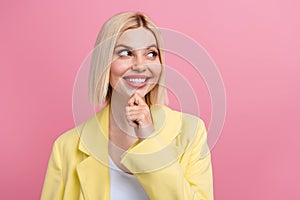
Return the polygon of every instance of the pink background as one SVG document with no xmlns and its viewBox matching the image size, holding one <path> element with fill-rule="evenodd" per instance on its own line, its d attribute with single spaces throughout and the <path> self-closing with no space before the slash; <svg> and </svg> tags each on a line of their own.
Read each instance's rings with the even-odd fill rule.
<svg viewBox="0 0 300 200">
<path fill-rule="evenodd" d="M 125 0 L 105 1 L 53 1 L 43 2 L 35 0 L 2 2 L 0 8 L 0 46 L 1 127 L 0 166 L 1 180 L 1 199 L 39 199 L 49 156 L 53 141 L 61 134 L 74 126 L 72 114 L 72 90 L 76 74 L 83 60 L 92 48 L 99 29 L 104 21 L 117 12 L 130 10 L 146 12 L 161 27 L 173 29 L 186 34 L 204 46 L 216 63 L 222 76 L 227 94 L 227 113 L 225 125 L 221 137 L 212 152 L 214 175 L 215 199 L 251 200 L 256 199 L 300 199 L 300 170 L 299 120 L 300 58 L 299 53 L 300 45 L 299 2 L 291 0 L 249 0 L 209 1 L 187 0 L 178 2 L 166 0 L 159 3 L 155 1 Z M 203 120 L 209 121 L 209 111 L 204 108 Z"/>
</svg>

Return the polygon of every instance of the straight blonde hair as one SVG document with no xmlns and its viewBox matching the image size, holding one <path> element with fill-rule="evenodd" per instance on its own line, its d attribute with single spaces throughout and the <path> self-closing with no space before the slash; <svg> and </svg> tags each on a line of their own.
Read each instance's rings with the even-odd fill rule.
<svg viewBox="0 0 300 200">
<path fill-rule="evenodd" d="M 165 69 L 165 58 L 163 48 L 163 44 L 161 34 L 156 25 L 144 14 L 140 13 L 128 12 L 124 12 L 113 16 L 109 20 L 105 22 L 100 31 L 97 38 L 92 55 L 91 65 L 89 77 L 89 98 L 92 104 L 96 106 L 100 104 L 110 103 L 112 92 L 112 88 L 109 83 L 110 71 L 110 67 L 113 57 L 114 50 L 117 40 L 123 32 L 129 29 L 133 29 L 143 27 L 151 31 L 156 39 L 159 57 L 162 66 L 162 70 L 160 75 L 159 80 L 155 87 L 145 96 L 146 103 L 150 106 L 154 104 L 166 104 L 168 100 L 166 90 L 164 85 Z"/>
</svg>

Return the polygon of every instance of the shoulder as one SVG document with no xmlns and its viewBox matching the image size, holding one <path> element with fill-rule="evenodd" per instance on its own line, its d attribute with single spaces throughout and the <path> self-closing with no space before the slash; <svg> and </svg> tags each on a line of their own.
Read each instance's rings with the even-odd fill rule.
<svg viewBox="0 0 300 200">
<path fill-rule="evenodd" d="M 92 126 L 95 121 L 97 122 L 97 120 L 95 120 L 95 118 L 98 113 L 97 114 L 91 117 L 87 120 L 80 124 L 66 131 L 59 136 L 57 138 L 55 141 L 56 144 L 60 146 L 70 146 L 78 144 L 82 134 L 82 131 L 87 127 L 88 127 Z"/>
<path fill-rule="evenodd" d="M 75 149 L 77 149 L 80 139 L 78 132 L 77 127 L 75 127 L 65 132 L 58 137 L 55 141 L 53 147 L 53 151 L 55 148 L 58 152 L 63 153 L 74 152 Z"/>
<path fill-rule="evenodd" d="M 207 155 L 209 151 L 208 145 L 207 142 L 207 133 L 205 124 L 203 120 L 197 116 L 187 113 L 182 112 L 175 110 L 172 109 L 166 106 L 162 106 L 162 107 L 170 118 L 175 118 L 173 117 L 180 119 L 175 122 L 180 124 L 176 137 L 174 138 L 176 142 L 176 146 L 178 147 L 180 146 L 182 151 L 179 152 L 186 152 L 183 154 L 187 155 L 187 152 L 195 151 L 201 154 L 201 157 Z M 178 125 L 172 123 L 171 126 L 176 126 Z"/>
<path fill-rule="evenodd" d="M 165 106 L 164 110 L 165 109 L 170 113 L 169 116 L 176 116 L 174 115 L 180 116 L 181 121 L 180 119 L 181 126 L 179 135 L 178 135 L 181 140 L 186 141 L 191 145 L 191 143 L 198 143 L 205 144 L 207 141 L 207 132 L 205 124 L 203 120 L 197 116 L 191 114 L 178 111 L 172 109 L 166 106 Z"/>
<path fill-rule="evenodd" d="M 204 121 L 200 118 L 194 115 L 177 111 L 168 108 L 170 113 L 177 114 L 181 114 L 181 127 L 180 132 L 177 139 L 179 139 L 181 144 L 187 148 L 185 149 L 189 149 L 198 153 L 201 158 L 203 158 L 208 155 L 210 151 L 207 140 L 208 138 L 206 127 Z"/>
<path fill-rule="evenodd" d="M 179 118 L 181 123 L 182 127 L 194 128 L 199 129 L 205 129 L 205 124 L 203 120 L 197 116 L 187 113 L 186 113 L 169 108 L 171 107 L 159 105 L 160 108 L 164 110 L 169 118 Z"/>
<path fill-rule="evenodd" d="M 99 117 L 101 118 L 101 114 L 103 114 L 103 110 L 101 110 L 91 117 L 80 124 L 71 129 L 68 130 L 62 134 L 55 140 L 53 150 L 55 149 L 60 153 L 68 155 L 72 154 L 73 155 L 77 155 L 78 152 L 82 152 L 88 154 L 88 153 L 85 147 L 84 142 L 88 141 L 84 139 L 94 140 L 96 138 L 93 136 L 98 135 L 99 124 L 104 123 L 99 121 L 103 121 L 103 116 L 102 119 L 97 118 Z"/>
<path fill-rule="evenodd" d="M 156 105 L 153 107 L 151 107 L 151 111 L 154 111 L 154 119 L 153 119 L 155 127 L 168 127 L 163 130 L 168 130 L 166 131 L 171 132 L 173 133 L 168 133 L 168 135 L 173 135 L 173 136 L 177 135 L 177 139 L 181 139 L 187 141 L 189 144 L 189 141 L 199 140 L 201 138 L 205 140 L 206 136 L 206 129 L 204 121 L 198 117 L 194 115 L 186 113 L 172 109 L 167 106 L 163 105 Z"/>
<path fill-rule="evenodd" d="M 73 128 L 68 130 L 63 133 L 58 137 L 56 138 L 55 143 L 60 145 L 64 145 L 69 144 L 76 142 L 79 138 L 79 136 L 78 132 L 77 127 L 73 127 Z"/>
</svg>

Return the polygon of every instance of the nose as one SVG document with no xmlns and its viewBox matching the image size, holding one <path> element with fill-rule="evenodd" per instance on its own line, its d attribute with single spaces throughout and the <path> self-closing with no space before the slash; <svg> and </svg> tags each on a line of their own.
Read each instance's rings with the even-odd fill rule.
<svg viewBox="0 0 300 200">
<path fill-rule="evenodd" d="M 132 69 L 135 71 L 142 72 L 146 70 L 146 66 L 147 67 L 144 59 L 143 56 L 139 55 L 137 55 L 136 57 L 135 55 L 133 66 L 132 64 Z"/>
</svg>

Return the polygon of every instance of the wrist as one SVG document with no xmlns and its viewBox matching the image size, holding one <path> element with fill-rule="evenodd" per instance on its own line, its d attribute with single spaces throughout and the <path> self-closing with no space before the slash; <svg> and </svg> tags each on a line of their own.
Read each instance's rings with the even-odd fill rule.
<svg viewBox="0 0 300 200">
<path fill-rule="evenodd" d="M 142 141 L 143 140 L 150 136 L 154 131 L 154 128 L 152 124 L 151 125 L 143 126 L 141 126 L 134 128 L 135 132 L 137 138 Z"/>
</svg>

